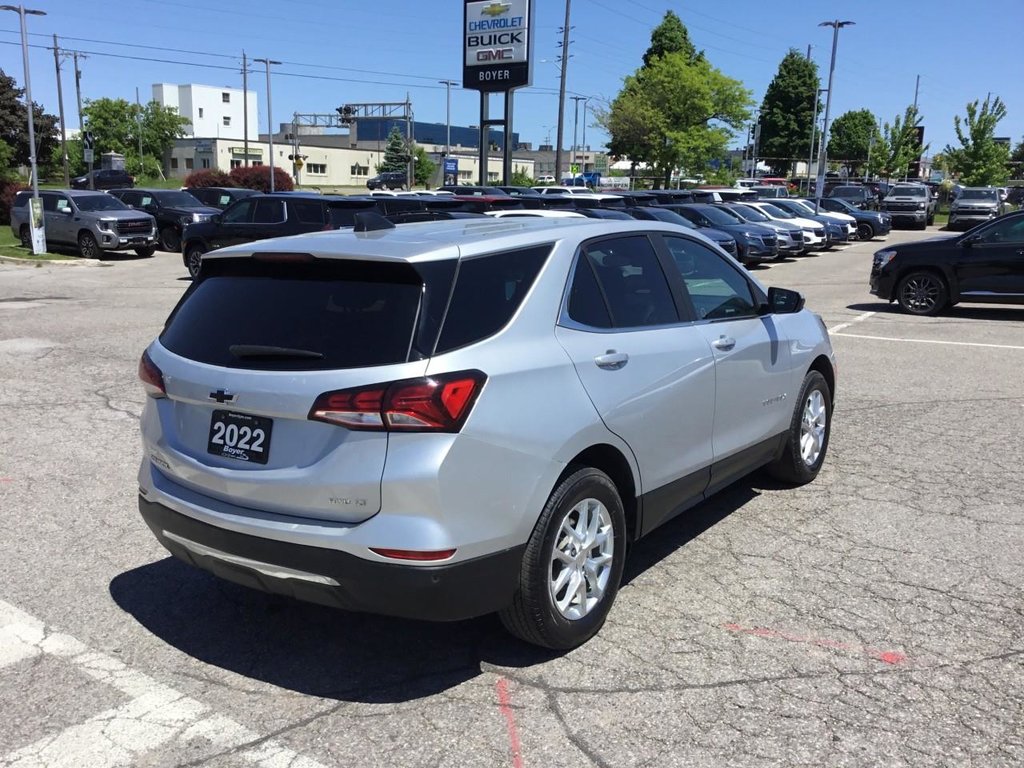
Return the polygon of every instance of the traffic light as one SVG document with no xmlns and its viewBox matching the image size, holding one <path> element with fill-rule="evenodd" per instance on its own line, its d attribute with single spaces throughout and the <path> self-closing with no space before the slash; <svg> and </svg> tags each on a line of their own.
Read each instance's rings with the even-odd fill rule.
<svg viewBox="0 0 1024 768">
<path fill-rule="evenodd" d="M 351 105 L 344 105 L 343 107 L 338 107 L 336 111 L 341 115 L 341 124 L 345 125 L 349 125 L 354 122 L 355 110 Z"/>
</svg>

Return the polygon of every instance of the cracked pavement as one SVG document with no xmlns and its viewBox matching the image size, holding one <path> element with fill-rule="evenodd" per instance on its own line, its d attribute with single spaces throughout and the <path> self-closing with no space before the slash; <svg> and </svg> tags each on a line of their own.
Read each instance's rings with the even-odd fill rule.
<svg viewBox="0 0 1024 768">
<path fill-rule="evenodd" d="M 493 616 L 455 624 L 433 624 L 346 613 L 249 591 L 176 562 L 157 544 L 137 513 L 135 498 L 142 391 L 135 376 L 139 356 L 187 285 L 178 255 L 119 259 L 107 270 L 0 264 L 0 700 L 0 766 L 48 765 L 335 766 L 893 766 L 1024 765 L 1024 503 L 1021 496 L 1024 349 L 1024 307 L 961 306 L 940 318 L 910 318 L 869 296 L 866 279 L 878 241 L 755 270 L 764 283 L 799 289 L 831 328 L 846 324 L 833 340 L 840 363 L 834 431 L 825 468 L 815 483 L 791 490 L 757 475 L 742 481 L 659 530 L 635 548 L 611 617 L 597 638 L 567 655 L 540 651 L 509 639 Z M 897 230 L 888 242 L 922 236 Z"/>
</svg>

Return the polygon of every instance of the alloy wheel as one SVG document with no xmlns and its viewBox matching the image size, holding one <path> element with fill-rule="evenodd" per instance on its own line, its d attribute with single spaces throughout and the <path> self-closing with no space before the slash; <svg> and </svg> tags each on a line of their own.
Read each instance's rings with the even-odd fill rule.
<svg viewBox="0 0 1024 768">
<path fill-rule="evenodd" d="M 824 396 L 820 390 L 814 389 L 808 394 L 804 407 L 801 422 L 800 449 L 802 459 L 808 467 L 814 466 L 821 455 L 824 445 L 827 423 L 827 409 Z"/>
<path fill-rule="evenodd" d="M 935 277 L 924 274 L 920 274 L 906 280 L 901 289 L 901 303 L 911 311 L 916 313 L 925 314 L 935 311 L 942 289 Z"/>
<path fill-rule="evenodd" d="M 549 589 L 552 604 L 563 617 L 570 620 L 578 620 L 590 613 L 601 601 L 605 593 L 612 570 L 615 544 L 611 514 L 604 504 L 594 498 L 586 498 L 574 505 L 562 520 L 554 541 L 550 562 Z"/>
</svg>

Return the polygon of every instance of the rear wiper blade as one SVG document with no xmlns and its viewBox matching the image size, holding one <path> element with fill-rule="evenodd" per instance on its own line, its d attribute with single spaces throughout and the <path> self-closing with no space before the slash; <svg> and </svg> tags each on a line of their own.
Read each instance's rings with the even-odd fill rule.
<svg viewBox="0 0 1024 768">
<path fill-rule="evenodd" d="M 239 359 L 258 358 L 281 358 L 304 359 L 323 359 L 325 354 L 311 350 L 264 345 L 236 344 L 229 347 L 230 353 Z"/>
</svg>

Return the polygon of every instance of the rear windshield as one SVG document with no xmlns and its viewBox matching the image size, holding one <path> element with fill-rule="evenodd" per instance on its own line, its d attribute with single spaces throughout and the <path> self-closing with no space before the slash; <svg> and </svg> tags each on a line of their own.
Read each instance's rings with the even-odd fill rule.
<svg viewBox="0 0 1024 768">
<path fill-rule="evenodd" d="M 277 263 L 245 258 L 204 260 L 201 276 L 186 293 L 167 322 L 159 341 L 169 350 L 188 359 L 223 367 L 265 370 L 326 370 L 395 364 L 427 357 L 473 343 L 493 334 L 507 324 L 524 299 L 552 248 L 550 244 L 533 248 L 485 255 L 460 262 L 452 259 L 415 264 L 333 259 Z"/>
</svg>

